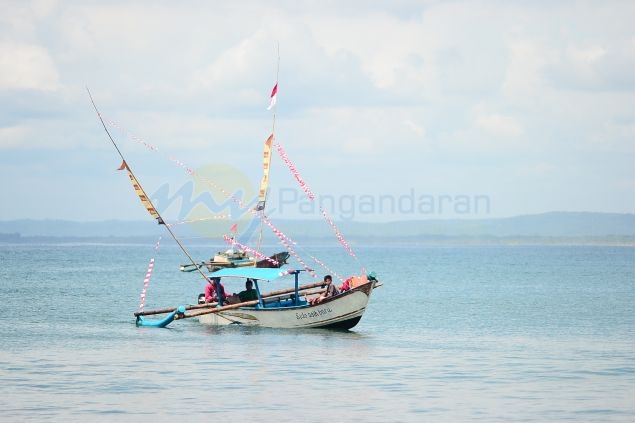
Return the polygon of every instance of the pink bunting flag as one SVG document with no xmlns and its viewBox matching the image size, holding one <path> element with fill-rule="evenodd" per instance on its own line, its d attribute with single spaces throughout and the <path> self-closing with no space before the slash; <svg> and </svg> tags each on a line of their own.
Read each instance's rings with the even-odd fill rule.
<svg viewBox="0 0 635 423">
<path fill-rule="evenodd" d="M 313 278 L 317 278 L 317 274 L 310 268 L 308 266 L 297 253 L 293 249 L 288 241 L 288 238 L 267 219 L 262 219 L 267 225 L 278 238 L 288 251 L 304 268 Z"/>
<path fill-rule="evenodd" d="M 312 201 L 315 199 L 315 196 L 308 185 L 303 179 L 302 177 L 286 154 L 286 153 L 282 146 L 278 142 L 275 146 L 282 160 L 297 181 L 300 186 L 305 192 L 309 200 Z"/>
<path fill-rule="evenodd" d="M 255 250 L 236 241 L 232 238 L 225 235 L 223 237 L 228 244 L 237 246 L 240 249 L 253 255 L 257 258 L 263 259 L 271 263 L 275 266 L 279 265 L 278 261 L 266 256 L 263 254 Z"/>
<path fill-rule="evenodd" d="M 336 277 L 341 281 L 339 282 L 344 282 L 344 279 L 338 275 L 335 271 L 330 268 L 325 264 L 314 256 L 310 255 L 310 256 L 316 263 L 322 267 L 328 272 Z"/>
<path fill-rule="evenodd" d="M 140 297 L 140 301 L 139 310 L 142 311 L 144 310 L 145 300 L 148 287 L 155 262 L 155 258 L 153 256 L 150 260 L 143 284 L 143 288 Z M 161 237 L 159 237 L 154 248 L 155 256 L 159 248 Z"/>
</svg>

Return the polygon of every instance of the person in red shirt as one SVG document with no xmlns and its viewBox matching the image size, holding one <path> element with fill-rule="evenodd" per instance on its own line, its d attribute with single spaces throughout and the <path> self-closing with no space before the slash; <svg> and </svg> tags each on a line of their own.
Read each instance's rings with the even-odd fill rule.
<svg viewBox="0 0 635 423">
<path fill-rule="evenodd" d="M 213 302 L 217 302 L 221 303 L 227 297 L 225 291 L 223 284 L 220 281 L 220 277 L 214 277 L 212 278 L 208 278 L 208 284 L 206 285 L 204 294 L 205 296 L 205 302 L 209 303 Z M 216 291 L 216 286 L 218 285 L 221 296 L 220 301 Z"/>
</svg>

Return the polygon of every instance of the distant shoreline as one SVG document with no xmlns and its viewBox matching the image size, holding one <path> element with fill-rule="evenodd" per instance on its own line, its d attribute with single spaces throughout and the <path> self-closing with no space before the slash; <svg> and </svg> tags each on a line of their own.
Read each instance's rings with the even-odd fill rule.
<svg viewBox="0 0 635 423">
<path fill-rule="evenodd" d="M 635 214 L 622 213 L 566 212 L 549 212 L 540 214 L 516 216 L 507 218 L 402 220 L 389 222 L 335 221 L 339 233 L 351 244 L 376 245 L 576 245 L 635 246 Z M 0 244 L 35 244 L 86 243 L 115 244 L 154 243 L 159 235 L 167 235 L 164 229 L 151 220 L 139 221 L 119 221 L 113 220 L 89 222 L 21 219 L 0 222 Z M 327 246 L 337 242 L 333 229 L 322 220 L 276 219 L 275 224 L 278 230 L 301 242 Z M 214 245 L 216 249 L 224 247 L 223 235 L 227 235 L 234 220 L 204 222 L 178 226 L 177 236 L 188 245 Z M 254 225 L 242 220 L 239 224 L 238 238 L 254 233 Z M 264 242 L 271 244 L 279 243 L 277 237 L 268 231 L 264 231 Z"/>
<path fill-rule="evenodd" d="M 432 236 L 428 237 L 380 237 L 366 238 L 349 237 L 350 245 L 387 246 L 407 245 L 412 246 L 593 246 L 616 247 L 635 247 L 635 236 L 575 237 L 532 237 L 528 236 L 516 237 L 465 237 L 443 236 Z M 149 245 L 156 242 L 156 237 L 117 237 L 113 236 L 103 237 L 61 237 L 39 236 L 21 236 L 17 237 L 13 234 L 7 238 L 5 234 L 0 234 L 0 246 L 23 245 L 79 245 L 83 244 L 104 245 Z M 223 249 L 226 245 L 223 240 L 210 238 L 196 238 L 183 240 L 186 245 L 209 246 L 213 249 Z M 338 243 L 331 238 L 317 237 L 300 237 L 295 239 L 302 244 L 312 244 L 318 246 L 334 246 Z"/>
</svg>

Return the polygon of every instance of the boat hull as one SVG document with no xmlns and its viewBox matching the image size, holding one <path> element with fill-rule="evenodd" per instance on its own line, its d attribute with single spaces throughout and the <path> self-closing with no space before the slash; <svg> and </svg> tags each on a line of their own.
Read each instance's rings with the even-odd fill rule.
<svg viewBox="0 0 635 423">
<path fill-rule="evenodd" d="M 370 282 L 338 295 L 327 299 L 316 305 L 306 305 L 287 307 L 268 308 L 246 307 L 199 316 L 199 321 L 204 324 L 211 325 L 220 325 L 239 324 L 275 328 L 329 328 L 347 330 L 355 326 L 360 320 L 367 307 L 373 288 L 374 283 Z"/>
</svg>

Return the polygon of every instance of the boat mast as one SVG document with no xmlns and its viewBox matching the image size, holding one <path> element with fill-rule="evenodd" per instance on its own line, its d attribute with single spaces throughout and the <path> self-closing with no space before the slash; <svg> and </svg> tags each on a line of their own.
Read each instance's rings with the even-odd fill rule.
<svg viewBox="0 0 635 423">
<path fill-rule="evenodd" d="M 134 180 L 136 181 L 139 188 L 152 210 L 151 215 L 156 214 L 159 225 L 163 225 L 180 248 L 201 275 L 207 282 L 207 277 L 201 270 L 201 269 L 178 239 L 169 226 L 165 222 L 158 211 L 154 206 L 142 187 L 138 180 L 128 165 L 121 151 L 108 130 L 102 117 L 92 97 L 90 90 L 86 87 L 89 97 L 106 133 L 120 156 L 124 164 L 126 169 Z"/>
<path fill-rule="evenodd" d="M 266 177 L 267 188 L 264 193 L 264 201 L 261 202 L 262 206 L 257 206 L 257 211 L 261 219 L 260 224 L 259 236 L 256 251 L 260 251 L 263 237 L 263 229 L 265 214 L 265 206 L 268 195 L 268 188 L 269 174 L 271 167 L 271 152 L 272 144 L 275 139 L 275 129 L 277 106 L 277 100 L 273 105 L 272 131 L 270 136 L 265 144 L 265 152 L 268 148 L 269 161 L 267 168 L 263 170 L 263 184 Z M 278 88 L 279 72 L 280 64 L 279 41 L 277 44 L 277 65 L 275 85 L 274 86 L 277 91 Z M 256 261 L 253 267 L 257 266 Z"/>
</svg>

